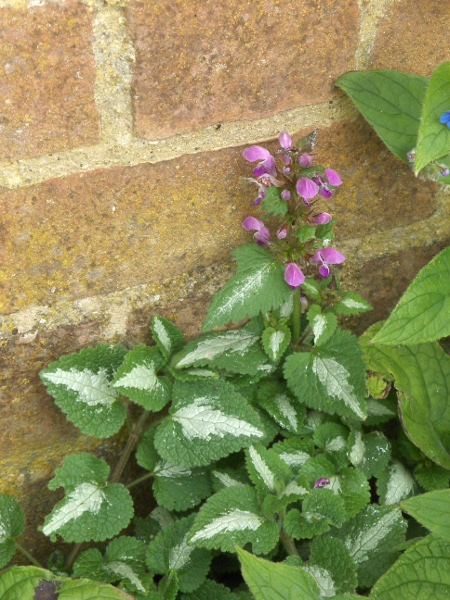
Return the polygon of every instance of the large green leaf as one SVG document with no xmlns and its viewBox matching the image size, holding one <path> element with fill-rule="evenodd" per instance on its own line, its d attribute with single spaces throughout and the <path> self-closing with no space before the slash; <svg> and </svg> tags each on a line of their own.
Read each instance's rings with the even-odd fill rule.
<svg viewBox="0 0 450 600">
<path fill-rule="evenodd" d="M 207 331 L 216 327 L 222 327 L 231 321 L 235 323 L 246 317 L 253 317 L 279 307 L 291 296 L 291 289 L 284 279 L 284 270 L 281 264 L 275 261 L 271 253 L 265 248 L 252 243 L 237 248 L 233 253 L 238 265 L 237 272 L 214 296 L 202 329 Z"/>
<path fill-rule="evenodd" d="M 17 500 L 13 497 L 4 494 L 0 494 L 0 568 L 4 567 L 10 560 L 14 554 L 16 548 L 16 544 L 12 538 L 21 535 L 25 526 L 25 516 Z"/>
<path fill-rule="evenodd" d="M 366 120 L 372 125 L 377 133 L 394 155 L 406 162 L 408 153 L 415 147 L 419 129 L 422 107 L 429 81 L 427 78 L 391 70 L 354 72 L 346 73 L 337 80 L 336 85 L 349 95 Z"/>
<path fill-rule="evenodd" d="M 450 130 L 446 124 L 441 124 L 439 119 L 445 111 L 450 110 L 450 62 L 443 62 L 433 73 L 427 91 L 423 105 L 421 119 L 416 147 L 415 165 L 415 173 L 417 174 L 428 164 L 432 161 L 446 155 L 450 152 Z"/>
<path fill-rule="evenodd" d="M 450 541 L 450 489 L 442 489 L 416 496 L 402 502 L 401 505 L 402 509 L 412 516 L 423 525 L 429 529 L 432 533 L 445 538 Z"/>
<path fill-rule="evenodd" d="M 256 557 L 240 548 L 236 548 L 241 565 L 244 578 L 256 600 L 317 600 L 321 597 L 318 585 L 312 576 L 299 567 L 291 566 L 281 563 L 275 563 Z"/>
<path fill-rule="evenodd" d="M 372 343 L 389 345 L 406 344 L 410 345 L 437 340 L 450 335 L 450 247 L 441 252 L 418 273 L 381 329 L 373 338 Z"/>
<path fill-rule="evenodd" d="M 450 597 L 450 542 L 445 539 L 428 536 L 407 550 L 381 579 L 375 584 L 370 595 L 370 600 L 427 600 L 434 599 L 438 600 Z"/>
<path fill-rule="evenodd" d="M 450 469 L 450 358 L 436 342 L 414 346 L 377 346 L 365 343 L 365 351 L 369 368 L 378 372 L 382 370 L 393 375 L 399 395 L 402 424 L 407 434 L 413 443 L 421 449 L 424 454 L 443 467 Z M 370 341 L 372 330 L 368 330 L 360 340 L 364 343 Z"/>
</svg>

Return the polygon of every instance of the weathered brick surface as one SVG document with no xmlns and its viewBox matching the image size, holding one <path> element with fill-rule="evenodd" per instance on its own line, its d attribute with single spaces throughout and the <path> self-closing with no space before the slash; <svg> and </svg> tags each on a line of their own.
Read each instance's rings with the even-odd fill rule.
<svg viewBox="0 0 450 600">
<path fill-rule="evenodd" d="M 93 86 L 95 72 L 91 47 L 91 17 L 87 9 L 81 2 L 73 1 L 66 4 L 39 6 L 26 10 L 17 10 L 10 8 L 0 8 L 0 93 L 1 97 L 0 120 L 0 158 L 19 158 L 39 155 L 97 141 L 99 128 L 97 111 L 94 103 Z"/>
<path fill-rule="evenodd" d="M 249 237 L 239 224 L 247 214 L 255 191 L 239 177 L 250 175 L 249 166 L 241 156 L 242 149 L 231 149 L 209 154 L 201 154 L 161 163 L 111 169 L 55 180 L 40 185 L 0 193 L 0 220 L 3 224 L 0 252 L 3 268 L 0 274 L 0 283 L 3 287 L 0 303 L 0 313 L 16 311 L 33 304 L 48 304 L 65 297 L 75 298 L 111 292 L 142 283 L 159 282 L 211 264 L 230 260 L 230 250 Z"/>
<path fill-rule="evenodd" d="M 327 101 L 332 97 L 334 80 L 344 72 L 355 68 L 354 57 L 357 45 L 359 13 L 356 0 L 324 0 L 308 2 L 282 2 L 278 0 L 227 0 L 219 2 L 199 0 L 161 0 L 157 2 L 142 1 L 131 1 L 127 14 L 130 34 L 135 43 L 137 59 L 134 72 L 135 129 L 138 135 L 148 138 L 157 138 L 218 122 L 263 117 L 293 107 Z"/>
<path fill-rule="evenodd" d="M 377 34 L 369 65 L 370 69 L 394 69 L 429 76 L 439 64 L 449 59 L 450 33 L 449 27 L 450 15 L 450 2 L 441 0 L 400 0 L 391 4 L 377 30 Z"/>
</svg>

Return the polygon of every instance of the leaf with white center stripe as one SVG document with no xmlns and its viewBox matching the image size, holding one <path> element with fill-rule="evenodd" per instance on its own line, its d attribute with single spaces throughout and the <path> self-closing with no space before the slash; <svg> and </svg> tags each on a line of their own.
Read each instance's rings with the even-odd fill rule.
<svg viewBox="0 0 450 600">
<path fill-rule="evenodd" d="M 296 401 L 292 394 L 288 391 L 286 386 L 279 382 L 271 381 L 265 381 L 260 384 L 257 391 L 258 403 L 281 427 L 293 433 L 298 433 L 304 422 L 306 414 L 306 409 Z"/>
<path fill-rule="evenodd" d="M 374 432 L 364 435 L 356 431 L 349 436 L 348 443 L 348 455 L 351 463 L 365 474 L 368 479 L 372 476 L 379 477 L 386 469 L 390 459 L 391 453 L 390 443 L 383 433 L 379 432 Z"/>
<path fill-rule="evenodd" d="M 311 440 L 303 440 L 299 438 L 291 438 L 278 443 L 273 446 L 272 450 L 278 454 L 281 459 L 285 462 L 294 474 L 298 474 L 307 461 L 312 457 L 315 451 L 314 446 Z"/>
<path fill-rule="evenodd" d="M 355 315 L 359 314 L 373 310 L 373 307 L 365 300 L 357 294 L 351 291 L 347 291 L 342 295 L 340 300 L 336 304 L 334 308 L 337 314 L 351 315 Z"/>
<path fill-rule="evenodd" d="M 312 352 L 291 354 L 286 360 L 284 368 L 285 377 L 290 388 L 300 401 L 309 407 L 329 413 L 336 413 L 341 416 L 363 420 L 366 416 L 366 408 L 365 365 L 363 361 L 361 349 L 357 338 L 349 332 L 338 329 L 324 346 L 316 347 Z"/>
<path fill-rule="evenodd" d="M 105 346 L 100 345 L 95 348 L 87 348 L 78 353 L 64 356 L 40 372 L 40 376 L 48 391 L 54 398 L 57 405 L 66 415 L 68 419 L 84 433 L 91 436 L 99 438 L 109 437 L 119 430 L 126 418 L 126 410 L 120 399 L 120 393 L 112 385 L 113 379 L 126 354 L 126 350 L 119 346 Z"/>
<path fill-rule="evenodd" d="M 191 592 L 199 587 L 205 580 L 208 573 L 212 554 L 204 548 L 197 548 L 189 543 L 189 537 L 195 517 L 194 513 L 188 517 L 180 519 L 167 527 L 157 535 L 153 541 L 149 544 L 146 557 L 146 564 L 152 573 L 164 575 L 176 571 L 180 592 Z"/>
<path fill-rule="evenodd" d="M 172 355 L 180 350 L 184 345 L 184 337 L 181 331 L 170 321 L 160 316 L 154 316 L 151 325 L 152 336 L 158 348 L 167 362 Z"/>
<path fill-rule="evenodd" d="M 333 597 L 339 593 L 354 592 L 357 584 L 356 566 L 350 555 L 348 550 L 341 540 L 327 536 L 321 536 L 314 539 L 311 545 L 311 550 L 310 559 L 306 568 L 311 575 L 316 579 L 323 597 Z"/>
<path fill-rule="evenodd" d="M 267 327 L 262 334 L 262 341 L 264 349 L 269 358 L 274 362 L 278 362 L 281 358 L 289 345 L 291 338 L 291 333 L 288 326 L 284 325 L 277 328 L 271 327 Z"/>
<path fill-rule="evenodd" d="M 157 348 L 146 346 L 142 344 L 137 346 L 126 355 L 123 363 L 118 370 L 112 386 L 122 394 L 129 397 L 132 401 L 142 406 L 147 410 L 157 412 L 163 408 L 170 400 L 171 392 L 171 385 L 170 380 L 166 377 L 158 375 L 158 371 L 165 365 L 165 360 Z"/>
<path fill-rule="evenodd" d="M 358 585 L 364 588 L 372 586 L 377 580 L 395 561 L 399 553 L 393 549 L 404 541 L 407 525 L 402 516 L 401 510 L 397 507 L 387 506 L 369 505 L 366 509 L 360 512 L 356 517 L 345 523 L 339 531 L 334 532 L 334 537 L 338 537 L 344 543 L 357 566 L 358 580 Z"/>
<path fill-rule="evenodd" d="M 257 499 L 256 490 L 250 486 L 235 486 L 223 490 L 210 497 L 197 514 L 191 531 L 190 544 L 211 549 L 219 548 L 225 552 L 234 552 L 236 544 L 242 546 L 248 543 L 252 543 L 254 553 L 259 554 L 265 554 L 271 551 L 277 544 L 279 540 L 279 531 L 276 522 L 263 518 Z"/>
<path fill-rule="evenodd" d="M 333 313 L 327 312 L 323 313 L 319 305 L 312 305 L 307 314 L 307 317 L 314 336 L 314 342 L 315 346 L 323 346 L 331 337 L 337 329 L 337 318 Z"/>
<path fill-rule="evenodd" d="M 261 445 L 256 445 L 246 449 L 246 463 L 249 476 L 251 480 L 261 495 L 281 493 L 293 476 L 292 472 L 283 460 L 273 450 L 267 449 Z"/>
<path fill-rule="evenodd" d="M 217 492 L 225 488 L 246 485 L 249 483 L 248 477 L 246 471 L 243 469 L 235 470 L 237 469 L 222 468 L 224 469 L 214 469 L 211 473 L 213 491 Z"/>
<path fill-rule="evenodd" d="M 349 430 L 344 426 L 337 423 L 325 423 L 317 427 L 313 435 L 313 440 L 316 446 L 322 449 L 326 454 L 328 459 L 331 460 L 338 470 L 342 469 L 348 466 L 347 447 L 347 439 L 349 435 Z"/>
<path fill-rule="evenodd" d="M 392 462 L 389 466 L 377 479 L 377 491 L 380 498 L 380 503 L 388 505 L 398 504 L 401 501 L 414 495 L 417 491 L 417 487 L 413 475 L 406 469 L 402 463 L 396 460 Z"/>
<path fill-rule="evenodd" d="M 222 327 L 231 321 L 235 323 L 246 317 L 250 318 L 277 308 L 286 302 L 293 292 L 284 279 L 284 268 L 266 248 L 250 243 L 237 248 L 232 252 L 238 264 L 237 272 L 214 297 L 208 311 L 203 327 L 204 332 L 215 327 Z"/>
<path fill-rule="evenodd" d="M 343 469 L 337 474 L 330 477 L 330 484 L 326 487 L 340 496 L 344 503 L 347 519 L 351 518 L 357 515 L 361 510 L 367 506 L 370 501 L 371 497 L 369 482 L 362 472 L 351 467 Z"/>
<path fill-rule="evenodd" d="M 209 367 L 213 369 L 223 369 L 231 373 L 252 375 L 256 375 L 264 365 L 268 364 L 267 358 L 261 347 L 260 336 L 250 329 L 244 329 L 233 330 L 217 333 L 209 333 L 192 340 L 177 354 L 173 357 L 172 366 L 175 370 L 197 367 Z"/>
<path fill-rule="evenodd" d="M 173 390 L 173 402 L 169 411 L 171 416 L 158 426 L 155 438 L 155 447 L 162 458 L 174 464 L 188 467 L 209 465 L 212 461 L 226 456 L 263 439 L 265 432 L 258 414 L 254 409 L 250 407 L 242 396 L 236 392 L 232 385 L 222 380 L 211 382 L 175 382 Z"/>
<path fill-rule="evenodd" d="M 46 517 L 44 525 L 40 528 L 44 534 L 54 539 L 58 533 L 68 542 L 101 541 L 118 534 L 122 529 L 128 525 L 133 515 L 133 502 L 127 489 L 121 484 L 106 484 L 109 473 L 109 467 L 106 462 L 88 454 L 69 455 L 61 468 L 57 469 L 54 479 L 50 482 L 48 487 L 53 490 L 61 486 L 65 487 L 66 496 L 62 501 L 56 504 L 51 514 Z"/>
<path fill-rule="evenodd" d="M 308 539 L 325 532 L 329 530 L 332 525 L 337 528 L 341 527 L 346 517 L 344 504 L 342 499 L 331 490 L 324 488 L 317 488 L 311 490 L 302 503 L 302 513 L 296 509 L 289 510 L 285 520 L 285 528 L 287 533 L 296 539 Z"/>
<path fill-rule="evenodd" d="M 21 535 L 25 527 L 25 516 L 17 500 L 14 498 L 4 494 L 0 494 L 0 568 L 4 567 L 11 559 L 15 552 L 16 548 L 16 544 L 12 538 Z"/>
</svg>

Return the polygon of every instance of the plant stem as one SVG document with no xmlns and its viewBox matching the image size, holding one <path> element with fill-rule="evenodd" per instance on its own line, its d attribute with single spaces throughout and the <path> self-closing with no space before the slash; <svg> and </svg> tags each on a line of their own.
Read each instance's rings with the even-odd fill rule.
<svg viewBox="0 0 450 600">
<path fill-rule="evenodd" d="M 138 478 L 125 486 L 128 490 L 129 489 L 134 486 L 139 484 L 144 481 L 150 478 L 154 477 L 154 473 L 148 473 Z"/>
<path fill-rule="evenodd" d="M 292 342 L 295 348 L 297 346 L 300 336 L 301 313 L 300 294 L 300 288 L 298 288 L 294 291 L 293 298 L 293 305 L 292 322 L 293 326 L 292 331 Z"/>
<path fill-rule="evenodd" d="M 299 554 L 295 545 L 293 538 L 287 535 L 287 534 L 283 532 L 280 534 L 280 538 L 282 542 L 283 546 L 288 554 L 289 555 L 299 556 Z"/>
<path fill-rule="evenodd" d="M 16 547 L 31 563 L 37 567 L 42 568 L 43 568 L 41 564 L 24 548 L 16 541 L 15 540 Z"/>
</svg>

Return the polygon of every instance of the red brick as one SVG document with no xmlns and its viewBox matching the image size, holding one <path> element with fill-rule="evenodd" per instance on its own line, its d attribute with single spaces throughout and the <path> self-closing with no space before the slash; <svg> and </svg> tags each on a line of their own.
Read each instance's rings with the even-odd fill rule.
<svg viewBox="0 0 450 600">
<path fill-rule="evenodd" d="M 94 98 L 94 65 L 91 47 L 92 26 L 90 13 L 81 3 L 73 1 L 67 4 L 35 7 L 28 10 L 15 10 L 11 8 L 0 8 L 0 26 L 2 33 L 0 40 L 0 90 L 1 94 L 0 123 L 0 158 L 18 158 L 34 156 L 67 149 L 97 141 L 99 133 L 99 123 Z"/>
<path fill-rule="evenodd" d="M 357 45 L 359 13 L 356 0 L 314 0 L 306 2 L 290 2 L 274 0 L 225 0 L 220 2 L 175 0 L 148 2 L 133 0 L 128 10 L 129 31 L 135 45 L 137 60 L 134 73 L 135 130 L 140 137 L 157 138 L 218 122 L 264 117 L 289 108 L 326 101 L 332 98 L 334 81 L 342 73 L 355 68 L 354 57 Z"/>
<path fill-rule="evenodd" d="M 440 63 L 448 60 L 448 49 L 450 45 L 450 2 L 441 0 L 400 0 L 391 4 L 378 28 L 369 66 L 373 69 L 394 69 L 429 76 Z"/>
</svg>

